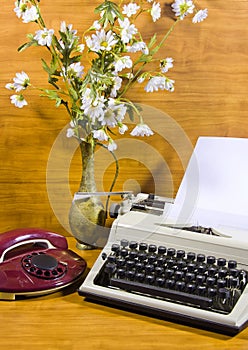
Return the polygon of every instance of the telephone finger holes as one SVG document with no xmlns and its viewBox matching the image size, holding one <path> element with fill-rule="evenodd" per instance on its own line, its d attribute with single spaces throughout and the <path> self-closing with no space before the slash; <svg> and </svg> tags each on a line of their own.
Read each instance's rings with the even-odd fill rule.
<svg viewBox="0 0 248 350">
<path fill-rule="evenodd" d="M 22 266 L 24 269 L 26 271 L 33 276 L 34 276 L 45 279 L 53 279 L 58 278 L 62 276 L 66 273 L 67 269 L 67 266 L 58 261 L 57 260 L 57 259 L 50 255 L 42 253 L 35 253 L 31 255 L 30 254 L 26 256 L 22 259 Z"/>
</svg>

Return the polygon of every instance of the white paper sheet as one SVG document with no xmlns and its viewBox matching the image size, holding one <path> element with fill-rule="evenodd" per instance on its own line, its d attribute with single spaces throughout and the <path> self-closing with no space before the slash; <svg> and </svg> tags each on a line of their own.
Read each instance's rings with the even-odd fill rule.
<svg viewBox="0 0 248 350">
<path fill-rule="evenodd" d="M 175 203 L 171 206 L 170 210 L 165 211 L 166 220 L 173 221 L 179 223 L 190 223 L 205 226 L 225 229 L 229 226 L 233 235 L 235 230 L 230 228 L 240 228 L 240 233 L 237 232 L 238 239 L 247 230 L 246 234 L 248 240 L 248 139 L 244 138 L 212 137 L 200 137 L 198 140 L 175 199 Z"/>
</svg>

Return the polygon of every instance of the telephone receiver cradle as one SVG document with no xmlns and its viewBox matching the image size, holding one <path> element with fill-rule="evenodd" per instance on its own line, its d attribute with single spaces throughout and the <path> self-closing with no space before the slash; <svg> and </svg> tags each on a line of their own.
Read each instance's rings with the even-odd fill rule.
<svg viewBox="0 0 248 350">
<path fill-rule="evenodd" d="M 0 234 L 0 300 L 15 300 L 17 296 L 36 296 L 55 292 L 80 280 L 86 268 L 86 262 L 82 258 L 72 251 L 68 249 L 68 245 L 65 237 L 55 233 L 46 231 L 42 229 L 31 228 L 19 229 L 10 231 Z"/>
</svg>

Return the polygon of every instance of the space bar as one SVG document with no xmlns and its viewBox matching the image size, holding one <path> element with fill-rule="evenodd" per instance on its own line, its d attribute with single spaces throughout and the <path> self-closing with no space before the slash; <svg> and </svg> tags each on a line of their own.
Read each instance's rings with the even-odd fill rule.
<svg viewBox="0 0 248 350">
<path fill-rule="evenodd" d="M 159 287 L 151 285 L 143 284 L 138 282 L 132 281 L 122 280 L 124 279 L 110 278 L 110 285 L 117 288 L 131 292 L 138 292 L 142 294 L 153 296 L 161 297 L 167 299 L 177 302 L 196 305 L 202 307 L 207 308 L 211 307 L 213 300 L 210 298 L 197 295 L 169 289 Z"/>
</svg>

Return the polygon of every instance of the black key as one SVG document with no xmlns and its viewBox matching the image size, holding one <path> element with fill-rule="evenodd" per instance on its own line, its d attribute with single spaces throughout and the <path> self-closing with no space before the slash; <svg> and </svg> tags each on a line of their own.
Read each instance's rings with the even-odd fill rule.
<svg viewBox="0 0 248 350">
<path fill-rule="evenodd" d="M 196 283 L 201 285 L 202 284 L 205 282 L 206 276 L 204 275 L 197 275 L 196 278 Z"/>
<path fill-rule="evenodd" d="M 179 270 L 180 269 L 181 270 L 185 268 L 186 266 L 186 261 L 185 261 L 181 259 L 179 260 L 178 260 L 176 264 Z"/>
<path fill-rule="evenodd" d="M 186 282 L 189 282 L 194 280 L 195 278 L 195 274 L 190 272 L 188 272 L 185 274 L 185 278 Z"/>
<path fill-rule="evenodd" d="M 193 293 L 195 291 L 196 285 L 193 283 L 188 283 L 186 286 L 186 291 L 189 293 Z"/>
<path fill-rule="evenodd" d="M 175 282 L 175 280 L 173 279 L 166 279 L 165 283 L 165 287 L 170 289 L 174 288 Z"/>
<path fill-rule="evenodd" d="M 187 258 L 190 262 L 191 261 L 195 260 L 196 256 L 197 255 L 193 252 L 188 252 L 187 254 Z"/>
<path fill-rule="evenodd" d="M 143 270 L 145 265 L 144 264 L 143 262 L 137 262 L 136 265 L 136 270 L 138 271 L 142 271 Z"/>
<path fill-rule="evenodd" d="M 197 291 L 197 294 L 202 296 L 203 295 L 206 293 L 207 289 L 208 288 L 204 285 L 200 285 L 196 287 Z"/>
<path fill-rule="evenodd" d="M 138 260 L 141 261 L 145 261 L 147 258 L 147 254 L 146 253 L 141 251 L 141 252 L 138 253 Z"/>
<path fill-rule="evenodd" d="M 107 263 L 104 270 L 105 272 L 106 273 L 111 275 L 115 273 L 117 266 L 115 263 Z"/>
<path fill-rule="evenodd" d="M 166 262 L 168 267 L 173 267 L 175 264 L 175 260 L 171 258 L 172 259 L 168 259 Z"/>
<path fill-rule="evenodd" d="M 148 252 L 152 253 L 156 252 L 157 248 L 157 246 L 152 244 L 150 244 L 148 248 Z"/>
<path fill-rule="evenodd" d="M 193 263 L 189 263 L 188 262 L 187 267 L 188 272 L 194 272 L 196 268 L 196 264 L 192 262 Z"/>
<path fill-rule="evenodd" d="M 126 271 L 126 278 L 132 280 L 136 279 L 135 278 L 135 274 L 136 276 L 135 271 L 131 270 L 127 270 L 129 271 Z"/>
<path fill-rule="evenodd" d="M 127 256 L 129 252 L 128 249 L 124 248 L 123 247 L 120 251 L 120 255 L 123 257 L 126 257 Z"/>
<path fill-rule="evenodd" d="M 139 250 L 142 251 L 146 251 L 148 246 L 146 243 L 140 243 L 139 246 Z"/>
<path fill-rule="evenodd" d="M 126 270 L 122 268 L 118 268 L 120 269 L 117 269 L 117 276 L 120 278 L 125 278 L 126 272 Z"/>
<path fill-rule="evenodd" d="M 152 285 L 154 283 L 155 279 L 156 278 L 152 275 L 146 275 L 145 278 L 145 282 L 150 285 Z"/>
<path fill-rule="evenodd" d="M 183 250 L 178 250 L 176 254 L 177 258 L 183 258 L 185 255 L 185 251 Z"/>
<path fill-rule="evenodd" d="M 139 273 L 136 273 L 135 280 L 137 280 L 139 282 L 143 282 L 145 278 L 145 274 L 141 272 L 137 272 Z"/>
<path fill-rule="evenodd" d="M 218 271 L 216 267 L 214 266 L 212 266 L 208 268 L 208 274 L 209 276 L 213 276 L 216 275 L 217 271 Z"/>
<path fill-rule="evenodd" d="M 161 266 L 156 266 L 154 270 L 156 275 L 157 276 L 161 276 L 164 272 L 164 268 L 160 267 Z"/>
<path fill-rule="evenodd" d="M 166 269 L 165 272 L 165 277 L 168 278 L 172 277 L 174 274 L 174 270 L 172 269 Z"/>
<path fill-rule="evenodd" d="M 218 288 L 222 288 L 226 287 L 226 283 L 227 284 L 225 279 L 218 279 L 217 282 L 217 286 Z"/>
<path fill-rule="evenodd" d="M 130 249 L 137 249 L 138 245 L 139 244 L 135 241 L 130 241 L 129 246 Z"/>
<path fill-rule="evenodd" d="M 208 287 L 207 294 L 210 298 L 211 298 L 215 296 L 216 296 L 217 292 L 217 289 L 212 287 L 210 287 L 209 289 Z"/>
<path fill-rule="evenodd" d="M 165 257 L 161 256 L 157 257 L 157 266 L 164 266 L 164 265 L 166 261 Z"/>
<path fill-rule="evenodd" d="M 157 277 L 155 281 L 155 284 L 160 287 L 164 286 L 165 282 L 165 278 L 161 277 Z"/>
<path fill-rule="evenodd" d="M 218 271 L 218 275 L 221 279 L 222 278 L 227 276 L 227 271 L 228 273 L 227 269 L 223 268 L 220 268 Z"/>
<path fill-rule="evenodd" d="M 207 286 L 214 286 L 216 282 L 216 278 L 214 277 L 207 277 L 206 282 Z"/>
<path fill-rule="evenodd" d="M 124 258 L 121 257 L 116 259 L 116 263 L 118 267 L 123 267 L 125 265 L 126 261 Z"/>
<path fill-rule="evenodd" d="M 114 255 L 109 255 L 107 259 L 107 262 L 111 263 L 115 263 L 116 261 L 116 256 Z"/>
<path fill-rule="evenodd" d="M 229 260 L 231 261 L 228 261 L 228 268 L 231 269 L 236 269 L 237 265 L 237 261 L 233 260 Z"/>
<path fill-rule="evenodd" d="M 197 262 L 204 262 L 205 260 L 205 255 L 203 254 L 198 254 L 197 257 Z"/>
<path fill-rule="evenodd" d="M 188 303 L 202 307 L 207 308 L 211 307 L 213 302 L 212 298 L 191 294 L 186 293 L 181 291 L 177 291 L 152 285 L 147 285 L 133 281 L 129 281 L 121 280 L 115 278 L 111 278 L 110 281 L 111 286 L 115 287 L 131 292 L 137 292 L 145 294 L 148 294 L 152 296 L 157 296 L 162 297 L 166 299 L 169 299 L 176 302 L 176 301 L 184 303 Z"/>
<path fill-rule="evenodd" d="M 204 274 L 204 272 L 205 272 L 207 268 L 205 264 L 201 264 L 199 265 L 198 265 L 197 269 L 199 274 Z"/>
<path fill-rule="evenodd" d="M 167 251 L 167 255 L 172 257 L 176 254 L 176 250 L 173 248 L 168 248 Z"/>
<path fill-rule="evenodd" d="M 183 281 L 176 281 L 175 286 L 175 290 L 179 291 L 183 291 L 185 287 L 185 282 Z"/>
<path fill-rule="evenodd" d="M 129 245 L 129 241 L 125 239 L 122 239 L 120 243 L 123 248 L 127 247 Z"/>
<path fill-rule="evenodd" d="M 229 270 L 229 274 L 234 277 L 238 277 L 239 273 L 239 270 L 235 268 L 232 268 Z"/>
<path fill-rule="evenodd" d="M 152 273 L 154 270 L 154 265 L 150 264 L 147 264 L 145 267 L 145 272 L 148 273 Z"/>
<path fill-rule="evenodd" d="M 134 250 L 132 250 L 131 252 L 130 250 L 129 257 L 130 259 L 134 259 L 133 260 L 137 258 L 138 254 L 138 252 Z"/>
<path fill-rule="evenodd" d="M 224 267 L 226 264 L 226 259 L 222 258 L 218 258 L 217 261 L 217 265 L 220 267 Z"/>
<path fill-rule="evenodd" d="M 162 255 L 166 253 L 166 247 L 164 246 L 159 246 L 158 249 L 158 254 L 161 254 Z"/>
<path fill-rule="evenodd" d="M 157 257 L 155 254 L 151 254 L 153 255 L 149 255 L 147 259 L 149 263 L 154 263 L 156 261 Z"/>
<path fill-rule="evenodd" d="M 113 244 L 111 248 L 112 251 L 114 252 L 118 252 L 120 249 L 120 245 L 118 244 Z"/>
<path fill-rule="evenodd" d="M 135 261 L 131 260 L 127 260 L 126 263 L 126 265 L 127 269 L 131 269 L 135 267 Z"/>
<path fill-rule="evenodd" d="M 184 276 L 184 273 L 183 272 L 178 270 L 179 271 L 175 271 L 174 276 L 175 280 L 182 280 Z"/>
<path fill-rule="evenodd" d="M 216 260 L 217 259 L 213 256 L 208 256 L 207 259 L 207 264 L 211 265 L 215 264 Z"/>
</svg>

